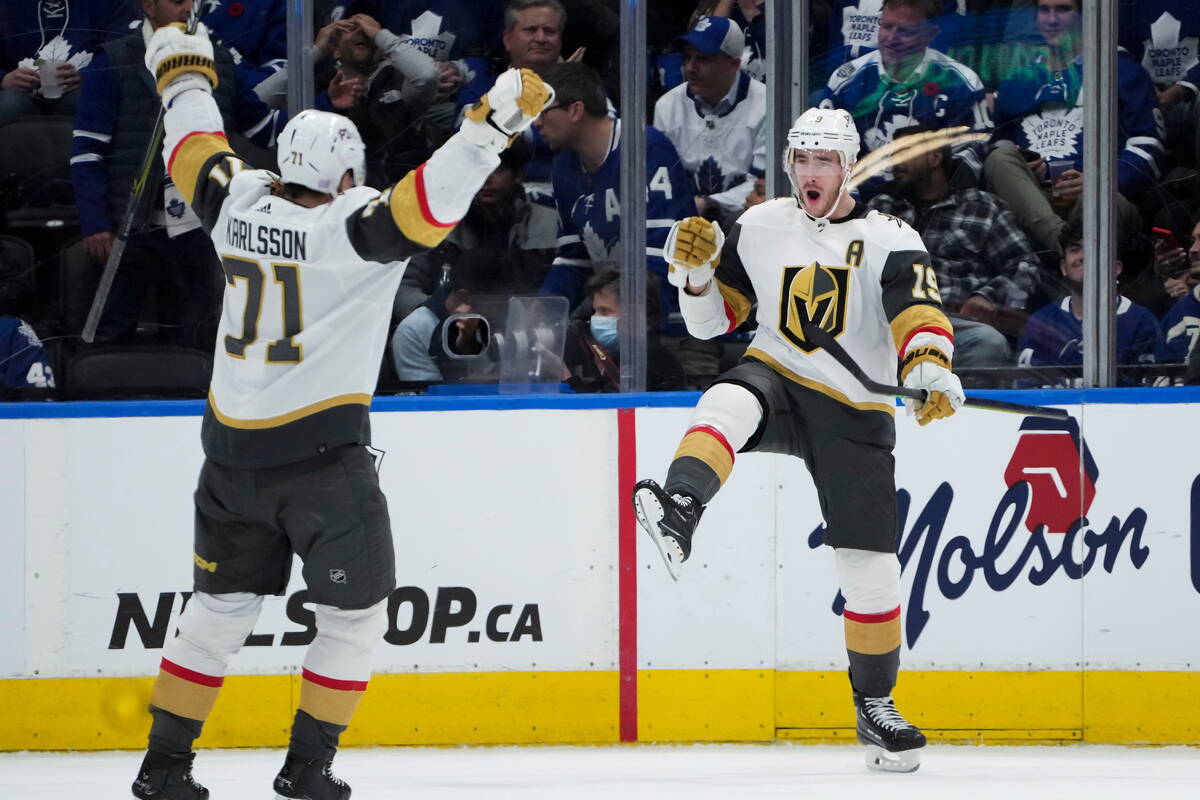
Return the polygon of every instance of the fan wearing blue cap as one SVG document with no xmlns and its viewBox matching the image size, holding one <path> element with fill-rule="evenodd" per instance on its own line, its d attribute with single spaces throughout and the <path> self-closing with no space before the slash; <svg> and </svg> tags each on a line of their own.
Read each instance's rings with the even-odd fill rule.
<svg viewBox="0 0 1200 800">
<path fill-rule="evenodd" d="M 712 218 L 721 218 L 742 210 L 756 178 L 764 175 L 766 93 L 764 85 L 754 80 L 741 69 L 746 39 L 740 27 L 727 17 L 706 16 L 700 18 L 687 34 L 675 42 L 684 52 L 683 73 L 685 82 L 664 94 L 655 105 L 654 126 L 666 133 L 678 151 L 685 167 L 695 184 L 697 213 Z"/>
</svg>

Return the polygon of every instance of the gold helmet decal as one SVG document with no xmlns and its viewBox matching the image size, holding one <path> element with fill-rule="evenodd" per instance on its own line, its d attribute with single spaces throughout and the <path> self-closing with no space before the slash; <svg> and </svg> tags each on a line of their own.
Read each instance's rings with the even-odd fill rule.
<svg viewBox="0 0 1200 800">
<path fill-rule="evenodd" d="M 814 323 L 837 338 L 844 331 L 850 268 L 827 266 L 815 262 L 806 266 L 786 266 L 783 271 L 780 314 L 780 331 L 786 339 L 805 352 L 812 352 L 819 347 L 808 341 L 803 332 L 804 325 Z"/>
</svg>

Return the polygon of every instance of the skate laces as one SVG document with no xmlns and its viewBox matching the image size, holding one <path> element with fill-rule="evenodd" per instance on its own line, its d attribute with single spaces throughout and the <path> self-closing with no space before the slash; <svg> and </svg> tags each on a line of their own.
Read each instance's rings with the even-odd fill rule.
<svg viewBox="0 0 1200 800">
<path fill-rule="evenodd" d="M 863 704 L 866 713 L 874 723 L 888 730 L 897 730 L 914 727 L 905 720 L 896 709 L 892 697 L 888 695 L 880 697 L 865 697 Z"/>
<path fill-rule="evenodd" d="M 328 761 L 324 763 L 323 769 L 323 773 L 326 778 L 340 788 L 346 787 L 346 783 L 332 773 L 332 762 Z"/>
</svg>

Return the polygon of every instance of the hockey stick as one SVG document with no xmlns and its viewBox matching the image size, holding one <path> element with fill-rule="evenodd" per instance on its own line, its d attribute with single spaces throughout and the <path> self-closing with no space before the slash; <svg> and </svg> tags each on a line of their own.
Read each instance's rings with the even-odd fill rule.
<svg viewBox="0 0 1200 800">
<path fill-rule="evenodd" d="M 165 110 L 160 103 L 154 128 L 137 176 L 132 185 L 130 199 L 116 237 L 115 237 L 81 334 L 83 341 L 89 344 L 93 342 L 122 256 L 136 220 L 155 160 L 160 158 L 164 133 L 164 122 Z M 199 3 L 192 6 L 186 26 L 186 31 L 189 35 L 195 32 L 199 19 Z"/>
<path fill-rule="evenodd" d="M 926 402 L 929 392 L 897 385 L 884 384 L 871 379 L 854 360 L 828 332 L 816 325 L 810 323 L 803 326 L 803 331 L 806 338 L 823 349 L 848 371 L 869 391 L 884 395 L 892 395 Z M 965 400 L 965 405 L 976 408 L 1058 419 L 1070 419 L 1069 413 L 1063 409 L 1034 405 L 1030 405 L 968 396 Z"/>
<path fill-rule="evenodd" d="M 985 140 L 990 137 L 988 133 L 973 132 L 966 126 L 957 126 L 949 128 L 920 132 L 891 141 L 872 151 L 855 163 L 847 185 L 847 190 L 853 190 L 868 179 L 889 169 L 896 164 L 904 162 L 923 154 L 946 147 L 954 147 L 962 144 Z"/>
</svg>

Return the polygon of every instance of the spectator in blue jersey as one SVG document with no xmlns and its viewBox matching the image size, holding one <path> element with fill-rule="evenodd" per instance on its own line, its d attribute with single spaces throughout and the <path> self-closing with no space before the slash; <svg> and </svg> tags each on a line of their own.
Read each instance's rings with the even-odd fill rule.
<svg viewBox="0 0 1200 800">
<path fill-rule="evenodd" d="M 146 43 L 153 31 L 172 22 L 186 22 L 193 0 L 142 0 L 143 20 L 137 33 L 106 43 L 87 68 L 75 122 L 70 164 L 85 249 L 97 266 L 105 263 L 111 250 L 114 230 L 121 222 L 159 111 L 160 100 L 152 79 L 143 64 Z M 157 288 L 160 338 L 168 343 L 211 347 L 212 317 L 218 306 L 216 279 L 221 272 L 211 241 L 164 171 L 162 158 L 153 158 L 135 232 L 129 239 L 95 340 L 99 343 L 133 340 L 141 308 L 150 286 Z M 213 92 L 228 132 L 240 132 L 262 147 L 270 148 L 287 118 L 284 112 L 270 110 L 242 80 L 227 49 L 214 47 L 218 84 Z"/>
<path fill-rule="evenodd" d="M 1173 304 L 1162 319 L 1159 345 L 1156 355 L 1159 363 L 1178 363 L 1186 360 L 1200 334 L 1200 221 L 1191 229 L 1191 239 L 1181 271 L 1166 279 L 1165 288 Z"/>
<path fill-rule="evenodd" d="M 990 131 L 992 126 L 985 99 L 984 87 L 978 76 L 966 66 L 930 46 L 940 29 L 935 22 L 942 0 L 883 0 L 878 27 L 877 48 L 837 68 L 820 96 L 820 107 L 845 109 L 853 116 L 862 141 L 862 155 L 893 141 L 897 131 L 919 125 L 928 130 L 964 125 L 976 131 Z M 956 154 L 978 175 L 983 165 L 975 148 L 964 147 Z M 879 190 L 883 180 L 870 180 L 859 188 L 860 194 L 866 199 Z"/>
<path fill-rule="evenodd" d="M 453 132 L 458 120 L 458 112 L 464 104 L 474 102 L 490 88 L 495 75 L 491 61 L 493 55 L 499 48 L 503 16 L 504 0 L 376 0 L 363 6 L 387 29 L 395 33 L 406 44 L 423 52 L 435 61 L 438 71 L 438 85 L 434 102 L 425 115 L 424 124 L 437 134 L 432 142 L 436 145 Z"/>
<path fill-rule="evenodd" d="M 1025 367 L 1080 367 L 1083 362 L 1083 305 L 1082 301 L 1084 244 L 1082 223 L 1074 220 L 1063 229 L 1061 246 L 1064 254 L 1060 266 L 1063 281 L 1069 293 L 1061 300 L 1042 307 L 1031 315 L 1018 343 L 1018 365 Z M 1116 361 L 1119 366 L 1137 366 L 1155 363 L 1155 352 L 1158 335 L 1158 323 L 1151 311 L 1118 294 L 1116 306 Z M 1067 374 L 1057 378 L 1044 377 L 1019 383 L 1049 386 L 1081 385 L 1081 378 L 1072 378 Z M 1144 382 L 1138 377 L 1123 375 L 1120 379 L 1121 385 L 1135 385 Z M 1122 263 L 1119 259 L 1113 263 L 1113 277 L 1121 275 Z"/>
<path fill-rule="evenodd" d="M 765 149 L 766 87 L 741 69 L 745 40 L 742 30 L 728 18 L 704 16 L 679 43 L 684 51 L 684 74 L 686 82 L 663 95 L 654 106 L 654 126 L 665 133 L 677 150 L 694 184 L 696 214 L 719 220 L 743 208 L 756 178 L 764 175 Z"/>
<path fill-rule="evenodd" d="M 39 114 L 72 115 L 78 102 L 81 73 L 105 41 L 127 34 L 130 26 L 139 16 L 136 0 L 6 0 L 0 7 L 0 124 L 16 118 Z"/>
<path fill-rule="evenodd" d="M 1058 252 L 1061 232 L 1083 192 L 1082 156 L 1083 74 L 1080 0 L 1037 0 L 1037 24 L 1043 43 L 1027 50 L 1026 61 L 1013 66 L 1010 76 L 997 87 L 995 146 L 984 167 L 988 188 L 1008 202 L 1039 249 Z M 1118 213 L 1126 230 L 1140 229 L 1140 219 L 1132 203 L 1159 178 L 1163 152 L 1157 94 L 1147 72 L 1123 49 L 1117 53 Z"/>
<path fill-rule="evenodd" d="M 500 164 L 483 184 L 463 219 L 438 247 L 410 257 L 394 305 L 394 321 L 402 320 L 429 298 L 440 284 L 447 281 L 457 262 L 471 252 L 482 249 L 495 254 L 492 264 L 495 281 L 507 294 L 533 294 L 541 285 L 553 260 L 556 243 L 557 216 L 551 208 L 530 202 L 525 196 L 522 184 L 522 170 L 529 150 L 523 141 L 519 140 L 500 155 Z"/>
<path fill-rule="evenodd" d="M 544 71 L 543 78 L 556 90 L 556 102 L 544 111 L 534 124 L 556 155 L 553 168 L 553 192 L 559 218 L 559 234 L 556 258 L 541 293 L 565 296 L 574 309 L 584 298 L 584 285 L 595 269 L 607 265 L 620 265 L 620 153 L 622 122 L 609 115 L 609 107 L 600 79 L 593 69 L 580 63 L 562 63 Z M 645 267 L 665 282 L 667 269 L 661 250 L 671 224 L 695 212 L 691 181 L 672 143 L 660 130 L 646 126 L 647 240 Z M 663 292 L 663 317 L 678 313 L 677 298 Z"/>
<path fill-rule="evenodd" d="M 1118 36 L 1119 43 L 1127 48 L 1148 72 L 1158 93 L 1158 103 L 1165 117 L 1167 150 L 1181 166 L 1195 167 L 1200 156 L 1200 102 L 1196 101 L 1200 87 L 1200 4 L 1192 0 L 1121 0 Z"/>
<path fill-rule="evenodd" d="M 209 30 L 211 39 L 228 50 L 238 68 L 246 73 L 242 79 L 252 87 L 287 64 L 287 0 L 201 0 L 201 19 Z"/>
<path fill-rule="evenodd" d="M 893 181 L 867 203 L 871 208 L 901 218 L 919 233 L 933 261 L 942 306 L 954 325 L 955 367 L 999 367 L 1011 364 L 1011 350 L 1006 337 L 998 328 L 1008 330 L 1007 320 L 1022 316 L 1027 299 L 1035 291 L 1039 262 L 1033 248 L 1011 211 L 996 195 L 978 189 L 965 168 L 956 169 L 948 146 L 916 156 L 893 167 Z M 986 381 L 975 380 L 975 386 L 986 385 Z"/>
<path fill-rule="evenodd" d="M 858 58 L 877 48 L 882 17 L 883 0 L 830 0 L 830 13 L 825 17 L 827 28 L 826 34 L 827 50 L 824 54 L 816 53 L 814 68 L 825 78 L 840 65 Z M 928 16 L 931 21 L 936 18 L 940 26 L 932 45 L 944 53 L 960 39 L 961 8 L 963 3 L 956 0 L 937 0 Z"/>
<path fill-rule="evenodd" d="M 36 388 L 43 389 L 55 387 L 54 375 L 45 348 L 31 326 L 19 319 L 0 316 L 0 388 Z"/>
</svg>

